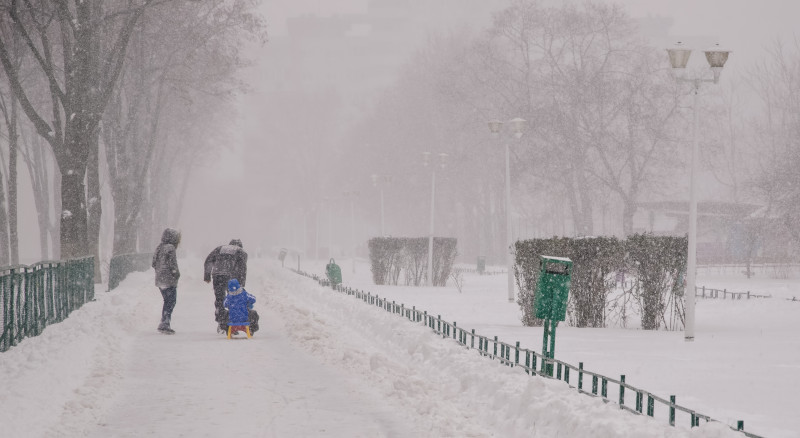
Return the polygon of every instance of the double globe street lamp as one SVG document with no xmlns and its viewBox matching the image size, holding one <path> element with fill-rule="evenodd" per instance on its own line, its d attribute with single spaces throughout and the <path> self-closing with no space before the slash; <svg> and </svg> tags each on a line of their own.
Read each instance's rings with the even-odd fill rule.
<svg viewBox="0 0 800 438">
<path fill-rule="evenodd" d="M 700 88 L 703 83 L 718 83 L 723 68 L 731 51 L 720 48 L 718 44 L 704 52 L 707 61 L 712 71 L 713 78 L 705 78 L 698 76 L 686 76 L 686 67 L 692 50 L 684 47 L 679 41 L 676 46 L 667 50 L 674 77 L 679 82 L 688 82 L 692 85 L 693 101 L 693 136 L 691 158 L 689 224 L 685 299 L 685 341 L 693 341 L 695 328 L 696 279 L 697 219 L 697 197 L 696 193 L 698 157 L 698 131 L 699 127 L 698 106 L 698 97 Z"/>
<path fill-rule="evenodd" d="M 514 261 L 512 256 L 513 252 L 512 219 L 511 212 L 511 195 L 510 172 L 510 151 L 509 144 L 506 140 L 505 145 L 505 200 L 506 212 L 506 254 L 508 293 L 508 301 L 513 303 L 515 296 L 513 266 Z M 508 122 L 511 126 L 514 135 L 517 139 L 521 138 L 526 124 L 526 120 L 519 118 L 514 118 Z M 487 122 L 492 135 L 497 139 L 503 124 L 500 120 L 495 119 Z"/>
</svg>

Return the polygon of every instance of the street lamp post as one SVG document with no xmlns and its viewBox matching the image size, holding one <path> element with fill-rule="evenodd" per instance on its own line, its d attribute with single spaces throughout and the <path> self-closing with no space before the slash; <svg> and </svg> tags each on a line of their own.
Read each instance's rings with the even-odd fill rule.
<svg viewBox="0 0 800 438">
<path fill-rule="evenodd" d="M 512 249 L 513 245 L 511 205 L 510 163 L 510 149 L 509 144 L 506 140 L 505 145 L 505 188 L 506 220 L 506 252 L 507 276 L 508 300 L 513 303 L 515 296 Z M 514 136 L 519 140 L 522 136 L 523 130 L 527 120 L 516 118 L 509 121 L 514 132 Z M 488 122 L 489 127 L 494 137 L 499 137 L 499 132 L 504 122 L 495 119 Z"/>
<path fill-rule="evenodd" d="M 427 286 L 433 286 L 433 248 L 434 226 L 435 196 L 436 165 L 432 166 L 431 198 L 430 221 L 428 251 L 428 273 L 426 283 Z M 438 165 L 440 168 L 444 168 L 447 155 L 446 153 L 439 153 L 438 155 L 440 159 Z M 423 166 L 427 167 L 430 163 L 430 152 L 423 152 Z"/>
<path fill-rule="evenodd" d="M 320 206 L 318 202 L 315 208 L 315 245 L 314 250 L 315 256 L 315 260 L 319 260 L 319 232 L 320 228 L 319 219 Z"/>
<path fill-rule="evenodd" d="M 359 195 L 359 191 L 344 191 L 343 194 L 345 198 L 350 197 L 350 237 L 352 256 L 352 272 L 355 273 L 355 265 L 356 247 L 355 234 L 354 217 L 355 219 L 354 210 L 354 206 L 355 198 Z"/>
<path fill-rule="evenodd" d="M 384 185 L 388 185 L 392 180 L 392 175 L 382 175 L 372 174 L 371 176 L 374 187 L 378 187 L 380 192 L 380 233 L 381 237 L 386 236 L 385 231 L 384 208 Z"/>
<path fill-rule="evenodd" d="M 697 197 L 696 192 L 697 168 L 699 159 L 698 146 L 698 131 L 699 127 L 698 106 L 698 95 L 702 83 L 718 83 L 721 72 L 727 60 L 730 51 L 721 49 L 718 44 L 704 52 L 713 74 L 713 79 L 704 78 L 697 76 L 689 77 L 685 75 L 685 69 L 692 51 L 679 43 L 675 47 L 667 50 L 670 62 L 675 78 L 679 82 L 687 82 L 691 84 L 693 96 L 693 136 L 691 157 L 689 225 L 685 299 L 685 341 L 693 341 L 695 329 L 696 279 L 697 218 Z"/>
<path fill-rule="evenodd" d="M 332 222 L 333 206 L 332 199 L 327 196 L 323 197 L 322 205 L 327 208 L 327 223 L 328 250 L 327 252 L 329 260 L 332 256 Z"/>
</svg>

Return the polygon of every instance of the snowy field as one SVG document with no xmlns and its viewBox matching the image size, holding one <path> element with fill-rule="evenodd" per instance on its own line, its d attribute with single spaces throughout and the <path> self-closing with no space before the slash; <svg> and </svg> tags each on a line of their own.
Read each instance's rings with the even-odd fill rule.
<svg viewBox="0 0 800 438">
<path fill-rule="evenodd" d="M 434 335 L 429 329 L 323 287 L 280 266 L 277 261 L 253 259 L 249 264 L 247 290 L 257 297 L 262 329 L 251 339 L 228 340 L 214 331 L 212 287 L 202 281 L 202 259 L 179 259 L 182 272 L 172 326 L 178 333 L 171 337 L 155 332 L 162 301 L 149 272 L 132 274 L 110 294 L 98 285 L 97 298 L 36 338 L 29 338 L 0 357 L 0 437 L 134 437 L 303 436 L 354 437 L 743 437 L 724 425 L 712 423 L 690 430 L 687 423 L 671 428 L 663 418 L 652 419 L 627 413 L 567 387 L 564 383 L 526 375 Z M 625 373 L 628 383 L 664 397 L 676 394 L 678 403 L 730 424 L 744 419 L 746 430 L 768 437 L 799 437 L 800 425 L 796 397 L 800 392 L 800 303 L 781 299 L 800 294 L 794 281 L 701 272 L 698 284 L 772 293 L 776 298 L 746 301 L 698 300 L 696 342 L 685 343 L 681 332 L 648 332 L 632 329 L 581 329 L 559 327 L 555 357 L 613 378 Z M 379 287 L 372 285 L 367 264 L 341 261 L 344 283 L 433 313 L 479 333 L 538 350 L 541 346 L 541 329 L 520 327 L 518 306 L 507 302 L 504 276 L 465 276 L 462 293 L 453 286 L 442 288 Z M 303 270 L 323 274 L 324 261 L 300 265 Z"/>
</svg>

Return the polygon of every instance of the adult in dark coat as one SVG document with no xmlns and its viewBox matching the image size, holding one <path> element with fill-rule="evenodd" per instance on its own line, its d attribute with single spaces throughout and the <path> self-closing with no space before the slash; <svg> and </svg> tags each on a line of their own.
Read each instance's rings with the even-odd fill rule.
<svg viewBox="0 0 800 438">
<path fill-rule="evenodd" d="M 163 300 L 162 315 L 158 330 L 164 333 L 170 334 L 174 334 L 174 330 L 170 328 L 171 316 L 176 303 L 178 281 L 180 274 L 176 256 L 176 249 L 180 242 L 181 236 L 180 232 L 172 228 L 168 228 L 163 231 L 161 241 L 154 254 L 152 262 L 152 266 L 155 271 L 155 284 L 159 289 L 162 295 Z"/>
<path fill-rule="evenodd" d="M 225 299 L 229 280 L 237 279 L 242 287 L 246 285 L 247 263 L 248 254 L 243 250 L 242 240 L 232 239 L 229 244 L 216 247 L 207 257 L 204 264 L 204 282 L 213 282 L 213 287 L 215 298 L 215 320 L 219 325 L 218 329 L 222 332 L 227 332 L 227 324 L 228 316 L 223 304 Z"/>
</svg>

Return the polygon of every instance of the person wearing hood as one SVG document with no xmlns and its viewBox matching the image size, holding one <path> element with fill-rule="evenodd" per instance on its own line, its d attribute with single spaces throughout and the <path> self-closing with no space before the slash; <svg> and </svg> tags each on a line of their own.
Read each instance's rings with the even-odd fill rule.
<svg viewBox="0 0 800 438">
<path fill-rule="evenodd" d="M 236 326 L 245 325 L 249 326 L 251 335 L 255 333 L 258 329 L 258 313 L 252 308 L 256 301 L 255 297 L 247 292 L 240 284 L 236 278 L 229 280 L 227 287 L 227 293 L 223 305 L 228 311 L 228 320 L 231 327 Z"/>
<path fill-rule="evenodd" d="M 166 334 L 173 334 L 175 333 L 170 326 L 172 313 L 176 304 L 177 292 L 177 286 L 180 273 L 176 256 L 176 251 L 181 239 L 181 235 L 180 231 L 170 228 L 166 228 L 162 234 L 161 242 L 156 249 L 152 261 L 152 266 L 155 271 L 155 284 L 160 290 L 163 300 L 163 304 L 161 320 L 157 330 Z"/>
<path fill-rule="evenodd" d="M 229 280 L 236 278 L 242 287 L 246 285 L 247 263 L 248 254 L 243 250 L 242 240 L 232 239 L 228 245 L 222 245 L 217 247 L 209 253 L 204 263 L 204 282 L 213 282 L 213 289 L 215 297 L 215 320 L 218 324 L 218 332 L 227 333 L 228 319 L 227 310 L 223 307 Z"/>
</svg>

